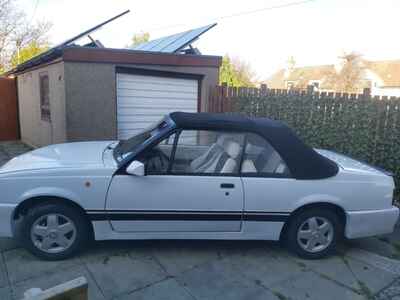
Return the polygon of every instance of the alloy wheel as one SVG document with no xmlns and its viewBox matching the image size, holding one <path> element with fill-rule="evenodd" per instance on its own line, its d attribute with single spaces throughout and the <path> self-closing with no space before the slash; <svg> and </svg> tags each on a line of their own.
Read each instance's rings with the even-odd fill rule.
<svg viewBox="0 0 400 300">
<path fill-rule="evenodd" d="M 77 232 L 76 227 L 73 221 L 64 215 L 60 214 L 53 214 L 47 214 L 40 217 L 32 224 L 31 229 L 31 239 L 35 247 L 42 251 L 49 253 L 60 253 L 64 251 L 70 247 L 76 240 Z"/>
<path fill-rule="evenodd" d="M 309 218 L 302 223 L 299 227 L 297 233 L 297 241 L 301 248 L 306 251 L 312 253 L 316 253 L 324 250 L 329 247 L 333 240 L 334 234 L 334 229 L 332 223 L 327 219 L 323 217 L 314 216 Z"/>
</svg>

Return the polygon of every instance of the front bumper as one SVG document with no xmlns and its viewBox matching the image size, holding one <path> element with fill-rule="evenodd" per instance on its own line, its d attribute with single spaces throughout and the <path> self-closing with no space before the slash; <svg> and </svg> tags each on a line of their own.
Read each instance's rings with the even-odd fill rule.
<svg viewBox="0 0 400 300">
<path fill-rule="evenodd" d="M 16 206 L 15 204 L 0 204 L 0 237 L 11 237 L 13 236 L 12 223 L 12 217 L 14 210 Z"/>
<path fill-rule="evenodd" d="M 386 234 L 393 232 L 395 226 L 398 220 L 399 214 L 399 208 L 393 206 L 388 209 L 378 210 L 358 211 L 354 211 L 346 212 L 346 221 L 345 236 L 350 239 L 357 238 Z"/>
</svg>

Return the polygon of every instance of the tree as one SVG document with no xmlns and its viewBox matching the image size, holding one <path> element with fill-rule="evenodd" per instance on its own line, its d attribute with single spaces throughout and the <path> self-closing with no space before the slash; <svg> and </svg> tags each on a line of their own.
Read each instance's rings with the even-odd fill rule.
<svg viewBox="0 0 400 300">
<path fill-rule="evenodd" d="M 250 65 L 246 62 L 237 58 L 232 59 L 227 55 L 225 55 L 222 60 L 222 64 L 220 70 L 220 74 L 219 79 L 220 83 L 226 83 L 230 86 L 240 87 L 238 86 L 255 87 L 254 80 L 254 73 Z"/>
<path fill-rule="evenodd" d="M 147 32 L 141 32 L 143 33 L 134 34 L 132 38 L 131 47 L 134 47 L 143 43 L 148 42 L 150 38 L 150 34 Z"/>
<path fill-rule="evenodd" d="M 11 65 L 10 61 L 12 57 L 22 49 L 26 47 L 33 42 L 34 42 L 41 47 L 48 44 L 47 32 L 50 30 L 51 24 L 45 21 L 41 21 L 33 24 L 28 20 L 24 12 L 17 8 L 16 4 L 17 0 L 0 0 L 0 65 L 2 65 L 4 69 L 8 69 Z"/>
<path fill-rule="evenodd" d="M 345 53 L 339 57 L 341 59 L 341 63 L 337 71 L 329 74 L 327 81 L 327 85 L 331 86 L 335 91 L 349 93 L 357 93 L 361 92 L 364 87 L 367 87 L 364 78 L 365 68 L 363 64 L 362 55 L 354 52 L 349 53 Z"/>
<path fill-rule="evenodd" d="M 40 54 L 49 49 L 48 45 L 41 45 L 36 41 L 32 41 L 32 42 L 12 55 L 10 63 L 12 67 L 14 67 Z"/>
</svg>

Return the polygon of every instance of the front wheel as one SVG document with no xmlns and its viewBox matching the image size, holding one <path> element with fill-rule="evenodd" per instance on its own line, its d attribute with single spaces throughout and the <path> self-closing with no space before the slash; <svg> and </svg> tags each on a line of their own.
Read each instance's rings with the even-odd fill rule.
<svg viewBox="0 0 400 300">
<path fill-rule="evenodd" d="M 30 209 L 24 219 L 20 229 L 19 235 L 24 247 L 28 249 L 33 254 L 43 259 L 50 260 L 58 260 L 70 257 L 83 247 L 82 246 L 89 240 L 89 232 L 88 223 L 83 215 L 77 210 L 72 207 L 64 205 L 47 204 L 45 205 L 37 206 Z"/>
<path fill-rule="evenodd" d="M 324 257 L 330 254 L 335 250 L 337 242 L 342 234 L 342 226 L 336 214 L 330 210 L 322 209 L 309 209 L 311 210 L 306 210 L 295 216 L 290 222 L 287 233 L 287 242 L 290 249 L 301 257 L 309 259 L 316 259 Z"/>
</svg>

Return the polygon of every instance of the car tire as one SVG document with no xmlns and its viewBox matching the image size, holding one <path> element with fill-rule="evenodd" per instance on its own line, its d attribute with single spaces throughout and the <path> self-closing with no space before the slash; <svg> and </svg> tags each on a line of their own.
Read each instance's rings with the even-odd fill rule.
<svg viewBox="0 0 400 300">
<path fill-rule="evenodd" d="M 45 260 L 60 260 L 68 258 L 74 255 L 84 247 L 90 239 L 90 226 L 88 221 L 84 215 L 78 210 L 70 206 L 62 204 L 43 204 L 29 209 L 18 229 L 18 238 L 22 245 L 33 254 L 38 257 Z"/>
<path fill-rule="evenodd" d="M 337 242 L 343 237 L 343 227 L 336 213 L 327 209 L 316 209 L 305 210 L 293 216 L 293 217 L 290 221 L 286 234 L 286 241 L 288 248 L 299 256 L 308 259 L 319 259 L 327 256 L 333 253 L 336 248 Z"/>
</svg>

